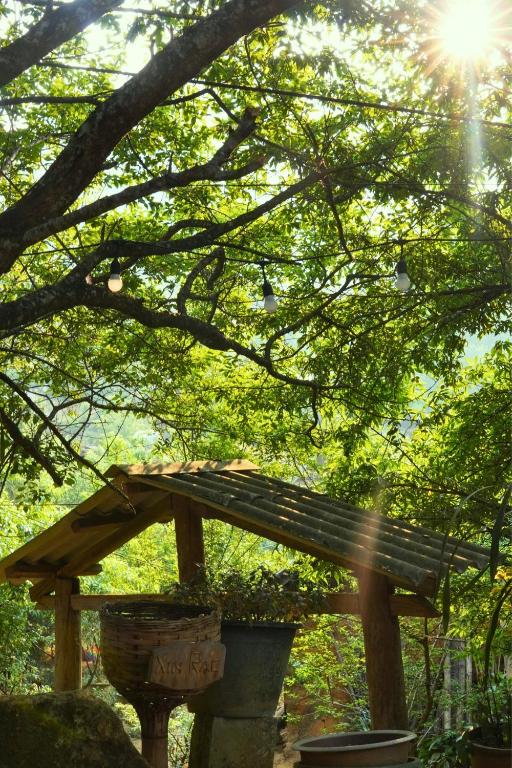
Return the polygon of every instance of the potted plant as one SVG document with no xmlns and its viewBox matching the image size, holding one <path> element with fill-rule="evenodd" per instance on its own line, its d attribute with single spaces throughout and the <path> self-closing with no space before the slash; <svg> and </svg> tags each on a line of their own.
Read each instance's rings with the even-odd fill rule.
<svg viewBox="0 0 512 768">
<path fill-rule="evenodd" d="M 502 673 L 496 673 L 482 682 L 473 699 L 473 720 L 478 725 L 469 732 L 469 747 L 472 768 L 510 768 L 512 764 L 512 679 L 508 678 Z"/>
<path fill-rule="evenodd" d="M 208 714 L 218 717 L 245 718 L 272 717 L 275 713 L 287 668 L 289 656 L 299 620 L 325 606 L 325 596 L 318 584 L 300 578 L 296 572 L 284 571 L 275 573 L 261 566 L 245 575 L 231 569 L 213 575 L 202 568 L 192 581 L 174 585 L 168 591 L 176 601 L 192 604 L 208 604 L 218 609 L 222 614 L 221 641 L 226 645 L 226 659 L 223 678 L 214 684 L 205 692 L 191 698 L 187 704 L 191 712 Z"/>
<path fill-rule="evenodd" d="M 484 665 L 482 678 L 474 693 L 472 702 L 473 720 L 477 726 L 469 732 L 469 748 L 472 768 L 509 768 L 512 764 L 512 679 L 499 671 L 491 672 L 491 663 L 493 642 L 499 623 L 501 610 L 512 594 L 512 578 L 507 580 L 500 590 L 491 618 L 484 647 Z"/>
</svg>

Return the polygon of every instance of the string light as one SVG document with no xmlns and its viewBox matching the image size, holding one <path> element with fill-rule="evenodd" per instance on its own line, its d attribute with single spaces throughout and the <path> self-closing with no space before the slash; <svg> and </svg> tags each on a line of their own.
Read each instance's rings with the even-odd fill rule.
<svg viewBox="0 0 512 768">
<path fill-rule="evenodd" d="M 263 262 L 262 261 L 261 266 L 263 277 L 263 282 L 262 291 L 264 299 L 264 309 L 267 313 L 272 314 L 277 311 L 278 307 L 278 303 L 273 291 L 272 287 L 266 276 L 265 269 Z"/>
<path fill-rule="evenodd" d="M 403 242 L 400 243 L 401 249 L 401 255 L 400 259 L 397 264 L 395 270 L 396 275 L 395 284 L 396 287 L 400 292 L 404 293 L 408 292 L 411 286 L 411 280 L 408 274 L 407 270 L 407 266 L 405 258 L 403 254 Z"/>
<path fill-rule="evenodd" d="M 121 276 L 121 271 L 119 259 L 116 256 L 112 261 L 110 269 L 110 273 L 108 281 L 108 288 L 111 292 L 116 293 L 120 291 L 123 286 L 123 282 Z"/>
</svg>

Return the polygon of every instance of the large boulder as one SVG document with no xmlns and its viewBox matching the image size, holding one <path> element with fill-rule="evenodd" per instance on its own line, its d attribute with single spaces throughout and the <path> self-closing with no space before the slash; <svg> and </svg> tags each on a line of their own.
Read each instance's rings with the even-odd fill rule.
<svg viewBox="0 0 512 768">
<path fill-rule="evenodd" d="M 83 692 L 75 692 L 30 696 L 12 696 L 0 697 L 0 768 L 149 768 L 149 764 L 139 754 L 124 731 L 121 721 L 111 708 L 103 702 Z"/>
</svg>

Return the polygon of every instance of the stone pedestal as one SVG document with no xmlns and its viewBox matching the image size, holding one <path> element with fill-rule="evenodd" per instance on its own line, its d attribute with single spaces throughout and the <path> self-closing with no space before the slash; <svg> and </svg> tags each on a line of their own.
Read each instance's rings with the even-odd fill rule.
<svg viewBox="0 0 512 768">
<path fill-rule="evenodd" d="M 189 768 L 272 768 L 277 737 L 277 720 L 272 717 L 248 718 L 225 718 L 199 713 L 195 717 L 192 735 Z"/>
</svg>

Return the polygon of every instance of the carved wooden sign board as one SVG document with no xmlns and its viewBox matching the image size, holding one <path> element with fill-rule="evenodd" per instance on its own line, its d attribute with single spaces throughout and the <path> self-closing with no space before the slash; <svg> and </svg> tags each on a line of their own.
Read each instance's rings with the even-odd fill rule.
<svg viewBox="0 0 512 768">
<path fill-rule="evenodd" d="M 148 676 L 148 681 L 176 691 L 200 691 L 223 677 L 226 648 L 219 642 L 210 641 L 194 642 L 178 640 L 166 645 L 154 649 L 149 663 Z"/>
</svg>

